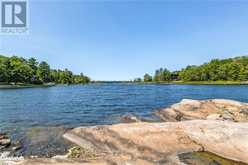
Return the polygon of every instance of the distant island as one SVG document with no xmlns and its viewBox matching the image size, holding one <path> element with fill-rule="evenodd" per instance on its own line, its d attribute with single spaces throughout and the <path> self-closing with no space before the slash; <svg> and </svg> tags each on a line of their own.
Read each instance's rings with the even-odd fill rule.
<svg viewBox="0 0 248 165">
<path fill-rule="evenodd" d="M 90 82 L 90 78 L 86 76 L 82 73 L 79 75 L 73 74 L 73 72 L 67 69 L 62 70 L 58 69 L 51 69 L 48 63 L 44 61 L 39 62 L 34 58 L 25 59 L 25 58 L 16 56 L 8 57 L 1 55 L 0 56 L 0 88 L 19 87 L 23 87 L 46 86 L 50 86 L 54 84 L 83 84 L 88 83 Z"/>
<path fill-rule="evenodd" d="M 155 73 L 153 76 L 146 73 L 143 78 L 138 78 L 134 79 L 134 82 L 157 83 L 164 83 L 187 84 L 247 84 L 248 80 L 248 56 L 243 56 L 239 57 L 224 59 L 214 59 L 207 63 L 198 66 L 194 65 L 191 65 L 178 71 L 170 71 L 165 68 L 161 68 L 155 71 Z"/>
</svg>

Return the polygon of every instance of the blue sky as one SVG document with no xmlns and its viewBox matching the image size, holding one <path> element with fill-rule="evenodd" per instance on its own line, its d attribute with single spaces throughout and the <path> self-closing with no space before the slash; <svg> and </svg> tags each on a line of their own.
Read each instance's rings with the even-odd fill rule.
<svg viewBox="0 0 248 165">
<path fill-rule="evenodd" d="M 145 73 L 153 74 L 154 70 L 160 67 L 166 67 L 171 70 L 176 70 L 191 64 L 200 64 L 208 61 L 214 58 L 224 58 L 248 54 L 248 1 L 203 1 L 174 1 L 170 0 L 158 1 L 146 1 L 138 0 L 129 1 L 119 0 L 113 1 L 87 0 L 30 0 L 30 26 L 29 35 L 19 36 L 0 36 L 0 54 L 13 55 L 17 55 L 25 57 L 35 57 L 39 60 L 45 60 L 54 68 L 67 68 L 76 73 L 83 72 L 95 80 L 129 80 L 137 77 L 141 77 Z"/>
</svg>

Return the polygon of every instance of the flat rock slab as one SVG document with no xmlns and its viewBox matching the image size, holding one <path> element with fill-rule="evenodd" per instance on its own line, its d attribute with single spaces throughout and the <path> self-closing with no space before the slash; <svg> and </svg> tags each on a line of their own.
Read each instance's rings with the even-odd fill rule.
<svg viewBox="0 0 248 165">
<path fill-rule="evenodd" d="M 103 153 L 107 153 L 107 155 L 125 155 L 131 159 L 135 160 L 139 159 L 148 161 L 149 162 L 165 162 L 169 160 L 171 156 L 176 154 L 195 151 L 208 151 L 229 159 L 248 163 L 248 123 L 237 123 L 228 121 L 206 120 L 192 120 L 192 121 L 158 123 L 148 123 L 144 122 L 125 124 L 119 124 L 108 126 L 82 127 L 76 128 L 68 132 L 64 136 L 65 138 L 85 148 L 96 150 Z"/>
<path fill-rule="evenodd" d="M 248 104 L 236 101 L 223 99 L 200 100 L 197 100 L 183 99 L 182 101 L 169 107 L 155 112 L 156 115 L 160 117 L 162 121 L 178 121 L 189 120 L 198 119 L 219 120 L 224 120 L 240 122 L 247 122 L 248 120 Z"/>
</svg>

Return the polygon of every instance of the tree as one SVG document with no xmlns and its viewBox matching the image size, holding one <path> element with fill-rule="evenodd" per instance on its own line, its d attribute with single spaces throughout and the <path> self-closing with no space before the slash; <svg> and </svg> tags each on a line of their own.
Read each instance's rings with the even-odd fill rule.
<svg viewBox="0 0 248 165">
<path fill-rule="evenodd" d="M 134 82 L 142 82 L 142 79 L 140 78 L 136 78 L 135 77 Z"/>
<path fill-rule="evenodd" d="M 238 79 L 241 81 L 245 81 L 248 80 L 248 65 L 244 66 L 242 66 L 240 70 Z"/>
<path fill-rule="evenodd" d="M 160 70 L 156 70 L 155 73 L 154 78 L 155 83 L 156 82 L 160 81 Z"/>
<path fill-rule="evenodd" d="M 203 65 L 195 66 L 196 65 L 191 66 L 187 66 L 187 67 L 182 69 L 175 74 L 174 72 L 170 72 L 166 69 L 164 69 L 162 77 L 161 74 L 162 69 L 156 70 L 154 77 L 154 81 L 168 81 L 172 80 L 195 81 L 216 81 L 220 80 L 227 81 L 227 80 L 232 81 L 248 81 L 248 56 L 241 56 L 243 57 L 238 57 L 220 60 L 218 59 L 214 59 L 212 60 L 208 63 L 204 63 Z"/>
<path fill-rule="evenodd" d="M 146 73 L 144 76 L 144 82 L 151 82 L 152 80 L 152 76 L 150 76 L 150 75 Z"/>
<path fill-rule="evenodd" d="M 46 62 L 42 61 L 39 65 L 37 71 L 38 78 L 43 82 L 49 82 L 51 80 L 50 73 L 50 67 Z"/>
<path fill-rule="evenodd" d="M 59 71 L 55 69 L 51 69 L 53 70 L 50 70 L 51 81 L 58 83 L 59 83 Z"/>
<path fill-rule="evenodd" d="M 34 58 L 27 59 L 20 57 L 15 56 L 9 57 L 7 57 L 0 55 L 0 82 L 3 83 L 8 83 L 12 82 L 17 83 L 23 83 L 40 84 L 48 82 L 65 83 L 69 84 L 74 83 L 89 83 L 91 79 L 83 74 L 78 75 L 74 75 L 71 71 L 67 69 L 63 70 L 59 70 L 51 69 L 50 68 L 49 64 L 43 61 L 40 63 Z"/>
<path fill-rule="evenodd" d="M 36 59 L 32 57 L 33 58 L 28 59 L 28 64 L 33 70 L 33 72 L 35 75 L 38 67 L 38 63 Z"/>
<path fill-rule="evenodd" d="M 163 69 L 164 68 L 160 68 L 160 69 L 155 71 L 154 80 L 156 82 L 170 81 L 171 79 L 171 74 L 169 70 L 165 68 Z"/>
<path fill-rule="evenodd" d="M 162 74 L 163 78 L 162 76 L 162 81 L 170 81 L 171 79 L 171 74 L 169 70 L 165 68 L 163 71 L 163 76 Z"/>
<path fill-rule="evenodd" d="M 159 75 L 159 79 L 160 83 L 162 81 L 164 81 L 164 72 L 163 68 L 161 68 L 159 69 L 159 73 L 158 77 Z"/>
<path fill-rule="evenodd" d="M 72 76 L 73 76 L 72 72 L 67 69 L 65 69 L 62 75 L 62 79 L 61 77 L 63 83 L 66 84 L 71 84 L 73 81 Z"/>
<path fill-rule="evenodd" d="M 8 67 L 8 58 L 5 57 L 0 55 L 0 82 L 8 82 L 9 80 L 9 75 L 8 70 L 9 72 Z"/>
<path fill-rule="evenodd" d="M 186 81 L 200 81 L 201 77 L 200 70 L 197 66 L 187 66 L 186 68 L 182 70 L 179 74 L 180 79 Z"/>
<path fill-rule="evenodd" d="M 180 71 L 175 71 L 171 73 L 171 80 L 175 81 L 180 80 L 179 77 L 179 75 Z"/>
<path fill-rule="evenodd" d="M 82 73 L 79 75 L 74 75 L 73 78 L 73 82 L 76 84 L 83 84 L 91 82 L 90 81 L 90 79 Z"/>
<path fill-rule="evenodd" d="M 29 82 L 32 76 L 32 68 L 27 65 L 26 61 L 21 58 L 19 58 L 15 56 L 14 56 L 9 59 L 9 66 L 10 72 L 9 70 L 10 77 L 8 81 L 16 83 L 19 82 Z"/>
</svg>

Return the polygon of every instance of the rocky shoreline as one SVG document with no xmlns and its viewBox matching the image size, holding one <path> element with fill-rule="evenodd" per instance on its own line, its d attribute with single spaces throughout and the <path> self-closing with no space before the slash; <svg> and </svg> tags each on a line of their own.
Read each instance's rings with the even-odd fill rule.
<svg viewBox="0 0 248 165">
<path fill-rule="evenodd" d="M 5 151 L 5 154 L 8 153 L 10 154 L 15 152 L 22 148 L 22 145 L 20 141 L 13 142 L 7 134 L 8 133 L 0 133 L 0 151 Z"/>
<path fill-rule="evenodd" d="M 248 103 L 244 103 L 236 101 L 230 100 L 221 99 L 201 100 L 195 100 L 183 99 L 182 101 L 169 107 L 155 112 L 155 115 L 159 116 L 162 121 L 172 121 L 174 122 L 188 120 L 200 119 L 207 120 L 224 120 L 238 122 L 247 122 L 248 120 Z"/>
<path fill-rule="evenodd" d="M 103 165 L 107 164 L 126 165 L 156 165 L 177 165 L 201 162 L 204 160 L 210 164 L 237 165 L 243 165 L 248 163 L 248 104 L 236 101 L 220 99 L 204 100 L 189 100 L 185 99 L 178 103 L 155 112 L 155 113 L 162 121 L 156 122 L 145 121 L 132 115 L 123 117 L 123 123 L 119 124 L 87 127 L 79 127 L 68 131 L 64 134 L 64 138 L 76 144 L 79 147 L 74 147 L 64 156 L 58 156 L 49 159 L 45 158 L 38 158 L 17 160 L 11 162 L 21 165 L 41 165 L 45 164 L 58 165 L 76 164 Z M 3 143 L 7 144 L 8 140 L 3 138 Z M 192 160 L 197 157 L 198 160 Z M 11 164 L 10 160 L 7 164 Z"/>
</svg>

